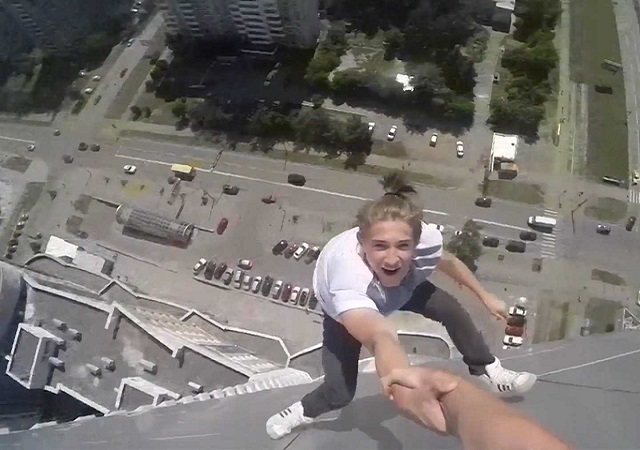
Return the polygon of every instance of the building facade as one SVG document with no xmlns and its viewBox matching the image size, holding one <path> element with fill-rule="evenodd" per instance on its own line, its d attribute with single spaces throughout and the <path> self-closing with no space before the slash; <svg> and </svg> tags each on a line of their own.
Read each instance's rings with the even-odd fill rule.
<svg viewBox="0 0 640 450">
<path fill-rule="evenodd" d="M 0 3 L 15 20 L 23 31 L 30 36 L 36 46 L 50 53 L 63 54 L 72 52 L 91 35 L 104 28 L 109 21 L 129 11 L 130 3 L 124 0 L 111 1 L 89 0 L 0 0 Z"/>
<path fill-rule="evenodd" d="M 320 24 L 318 16 L 319 0 L 161 0 L 160 8 L 163 13 L 168 30 L 173 34 L 180 34 L 194 38 L 211 38 L 215 39 L 232 38 L 243 38 L 250 44 L 260 46 L 268 46 L 280 44 L 292 47 L 309 48 L 315 46 L 320 30 Z"/>
</svg>

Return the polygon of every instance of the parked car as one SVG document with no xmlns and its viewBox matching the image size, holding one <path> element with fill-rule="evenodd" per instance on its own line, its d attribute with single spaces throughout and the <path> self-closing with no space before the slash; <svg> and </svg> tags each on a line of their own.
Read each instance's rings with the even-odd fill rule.
<svg viewBox="0 0 640 450">
<path fill-rule="evenodd" d="M 456 154 L 458 158 L 460 158 L 464 157 L 464 149 L 463 142 L 461 141 L 457 141 L 456 144 Z"/>
<path fill-rule="evenodd" d="M 86 94 L 88 94 L 88 95 L 93 93 L 94 89 L 89 87 L 90 88 L 86 88 L 82 91 Z"/>
<path fill-rule="evenodd" d="M 207 263 L 207 260 L 204 258 L 202 258 L 198 260 L 198 262 L 194 265 L 193 269 L 193 273 L 197 275 L 199 273 L 202 271 Z"/>
<path fill-rule="evenodd" d="M 524 241 L 534 241 L 537 239 L 537 235 L 534 231 L 530 231 L 529 230 L 525 231 L 521 231 L 519 235 L 520 239 Z"/>
<path fill-rule="evenodd" d="M 309 299 L 310 291 L 308 288 L 305 288 L 300 292 L 299 305 L 303 307 L 306 306 L 308 299 Z"/>
<path fill-rule="evenodd" d="M 288 183 L 297 186 L 304 186 L 306 183 L 306 179 L 303 175 L 297 174 L 289 174 L 287 179 Z"/>
<path fill-rule="evenodd" d="M 375 122 L 368 122 L 368 129 L 369 133 L 373 133 L 373 132 L 375 128 Z"/>
<path fill-rule="evenodd" d="M 300 289 L 301 290 L 299 286 L 297 286 L 293 288 L 291 292 L 290 300 L 292 304 L 297 305 L 298 303 L 300 293 Z"/>
<path fill-rule="evenodd" d="M 524 316 L 520 316 L 512 315 L 507 318 L 507 325 L 509 326 L 522 327 L 526 325 L 526 317 Z"/>
<path fill-rule="evenodd" d="M 126 47 L 131 47 L 132 45 L 135 41 L 133 38 L 128 40 L 126 45 L 128 46 Z"/>
<path fill-rule="evenodd" d="M 611 227 L 608 225 L 602 224 L 598 224 L 596 228 L 596 230 L 598 234 L 609 235 L 611 231 Z"/>
<path fill-rule="evenodd" d="M 225 184 L 223 187 L 223 193 L 229 195 L 237 195 L 239 192 L 239 187 L 235 185 L 233 185 Z"/>
<path fill-rule="evenodd" d="M 101 148 L 100 144 L 95 143 L 91 145 L 91 151 L 96 152 L 98 152 Z"/>
<path fill-rule="evenodd" d="M 246 290 L 244 291 L 249 291 L 251 286 L 251 276 L 249 275 L 244 275 L 244 277 L 242 283 L 242 289 Z"/>
<path fill-rule="evenodd" d="M 242 269 L 247 270 L 251 270 L 253 266 L 253 264 L 252 260 L 246 259 L 239 259 L 237 265 Z"/>
<path fill-rule="evenodd" d="M 387 140 L 392 141 L 395 139 L 398 127 L 395 125 L 393 125 L 390 129 L 387 136 Z"/>
<path fill-rule="evenodd" d="M 274 282 L 274 279 L 270 276 L 266 276 L 262 285 L 261 291 L 263 296 L 268 296 L 270 292 Z"/>
<path fill-rule="evenodd" d="M 204 275 L 205 279 L 210 280 L 213 278 L 213 275 L 216 268 L 216 262 L 213 260 L 209 260 L 205 266 Z"/>
<path fill-rule="evenodd" d="M 123 168 L 125 174 L 130 174 L 132 175 L 136 173 L 137 169 L 138 168 L 134 165 L 125 165 Z"/>
<path fill-rule="evenodd" d="M 227 218 L 223 217 L 218 223 L 216 231 L 218 235 L 222 235 L 226 229 L 228 225 L 229 222 Z"/>
<path fill-rule="evenodd" d="M 272 252 L 275 256 L 281 253 L 287 248 L 288 244 L 289 243 L 285 240 L 281 240 L 273 247 Z"/>
<path fill-rule="evenodd" d="M 266 204 L 271 204 L 276 202 L 276 199 L 274 195 L 273 194 L 268 196 L 262 197 L 261 201 Z"/>
<path fill-rule="evenodd" d="M 520 316 L 525 317 L 527 313 L 526 309 L 524 307 L 516 305 L 517 306 L 510 307 L 508 313 L 509 311 L 509 315 L 514 316 Z"/>
<path fill-rule="evenodd" d="M 318 302 L 318 300 L 314 292 L 311 292 L 309 300 L 308 310 L 309 309 L 313 310 L 316 309 Z"/>
<path fill-rule="evenodd" d="M 300 259 L 306 252 L 309 248 L 308 244 L 303 242 L 297 249 L 294 253 L 293 256 L 296 260 L 300 260 Z"/>
<path fill-rule="evenodd" d="M 288 302 L 291 296 L 292 289 L 292 285 L 290 283 L 286 283 L 282 289 L 282 293 L 281 298 L 283 302 Z"/>
<path fill-rule="evenodd" d="M 78 146 L 78 150 L 81 151 L 86 151 L 88 149 L 88 145 L 84 142 L 81 142 Z"/>
<path fill-rule="evenodd" d="M 524 335 L 525 329 L 524 327 L 512 326 L 506 326 L 505 329 L 505 334 L 510 336 L 514 336 L 521 337 Z"/>
<path fill-rule="evenodd" d="M 213 277 L 217 280 L 221 278 L 223 274 L 227 271 L 228 266 L 225 262 L 221 262 L 223 263 L 218 264 L 213 273 Z"/>
<path fill-rule="evenodd" d="M 277 300 L 280 296 L 282 289 L 283 285 L 283 281 L 281 280 L 277 280 L 274 284 L 273 288 L 272 297 L 272 298 Z"/>
<path fill-rule="evenodd" d="M 485 236 L 482 241 L 482 245 L 486 247 L 488 247 L 495 248 L 499 246 L 499 239 L 495 237 Z"/>
<path fill-rule="evenodd" d="M 27 150 L 30 151 L 34 151 L 36 147 L 34 144 L 30 144 L 27 146 Z"/>
<path fill-rule="evenodd" d="M 630 216 L 627 221 L 625 228 L 628 231 L 632 231 L 636 221 L 636 217 L 634 216 Z"/>
<path fill-rule="evenodd" d="M 53 134 L 55 135 L 53 136 L 60 136 L 61 132 L 59 129 L 55 129 Z"/>
<path fill-rule="evenodd" d="M 521 241 L 511 240 L 507 243 L 506 248 L 506 250 L 511 252 L 520 253 L 524 253 L 526 249 L 526 243 Z"/>
<path fill-rule="evenodd" d="M 68 164 L 72 163 L 74 159 L 72 155 L 65 154 L 64 156 L 63 154 L 63 161 Z"/>
<path fill-rule="evenodd" d="M 480 197 L 475 200 L 475 205 L 481 207 L 487 208 L 491 207 L 492 201 L 492 199 L 487 197 Z"/>
<path fill-rule="evenodd" d="M 298 244 L 294 243 L 292 244 L 291 244 L 284 250 L 283 254 L 285 258 L 289 259 L 295 252 L 298 248 Z"/>
<path fill-rule="evenodd" d="M 260 289 L 262 282 L 262 277 L 260 276 L 255 276 L 251 285 L 251 291 L 254 293 L 258 293 Z"/>
<path fill-rule="evenodd" d="M 313 247 L 307 251 L 306 256 L 306 262 L 309 264 L 313 262 L 317 259 L 319 255 L 321 250 L 319 246 L 315 246 Z"/>
<path fill-rule="evenodd" d="M 231 282 L 233 277 L 233 269 L 229 268 L 228 268 L 224 273 L 222 277 L 223 284 L 228 286 Z"/>
<path fill-rule="evenodd" d="M 101 76 L 99 75 L 94 75 L 91 79 L 92 81 L 97 82 L 101 80 Z"/>
<path fill-rule="evenodd" d="M 243 276 L 244 278 L 244 271 L 240 269 L 238 269 L 234 274 L 233 278 L 234 286 L 237 290 L 241 287 Z"/>
<path fill-rule="evenodd" d="M 522 345 L 523 343 L 523 339 L 522 337 L 512 336 L 508 336 L 508 335 L 504 337 L 503 342 L 505 345 L 514 347 L 518 347 Z"/>
<path fill-rule="evenodd" d="M 437 143 L 438 138 L 438 134 L 437 133 L 433 133 L 430 139 L 430 143 L 429 143 L 431 147 L 435 147 Z"/>
</svg>

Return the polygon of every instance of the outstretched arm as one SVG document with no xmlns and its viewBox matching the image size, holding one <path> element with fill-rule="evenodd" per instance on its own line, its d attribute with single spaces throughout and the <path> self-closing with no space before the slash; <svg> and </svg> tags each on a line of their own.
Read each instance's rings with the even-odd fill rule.
<svg viewBox="0 0 640 450">
<path fill-rule="evenodd" d="M 570 450 L 568 445 L 514 408 L 462 378 L 444 371 L 421 368 L 411 368 L 402 370 L 396 370 L 382 380 L 385 391 L 389 395 L 389 387 L 395 383 L 415 390 L 415 395 L 420 395 L 420 391 L 433 389 L 434 377 L 448 377 L 456 382 L 456 388 L 439 396 L 440 404 L 445 418 L 447 432 L 460 438 L 465 450 Z"/>
</svg>

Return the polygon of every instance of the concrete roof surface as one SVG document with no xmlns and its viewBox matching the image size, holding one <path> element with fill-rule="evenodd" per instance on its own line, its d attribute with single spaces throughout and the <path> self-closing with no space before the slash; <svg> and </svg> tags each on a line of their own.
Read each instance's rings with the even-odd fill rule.
<svg viewBox="0 0 640 450">
<path fill-rule="evenodd" d="M 349 448 L 395 449 L 408 448 L 460 448 L 456 439 L 438 436 L 399 416 L 391 404 L 381 396 L 377 376 L 362 373 L 355 401 L 342 411 L 331 413 L 306 429 L 278 441 L 271 441 L 265 433 L 264 424 L 270 415 L 296 401 L 315 385 L 300 386 L 214 400 L 208 400 L 94 418 L 0 436 L 0 447 L 58 449 L 81 448 L 104 449 L 120 448 L 127 449 L 283 449 L 294 450 Z M 594 336 L 536 346 L 530 351 L 511 350 L 502 354 L 503 365 L 516 370 L 529 370 L 539 375 L 539 383 L 522 398 L 507 399 L 510 403 L 534 417 L 549 429 L 563 437 L 578 448 L 637 449 L 640 442 L 638 415 L 640 408 L 640 379 L 637 375 L 640 364 L 640 332 L 624 332 L 615 334 Z M 439 363 L 457 371 L 464 371 L 464 365 L 459 360 Z"/>
</svg>

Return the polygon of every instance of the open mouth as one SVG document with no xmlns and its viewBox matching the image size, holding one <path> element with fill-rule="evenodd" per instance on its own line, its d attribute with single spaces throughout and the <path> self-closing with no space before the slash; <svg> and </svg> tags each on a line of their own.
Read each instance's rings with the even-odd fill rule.
<svg viewBox="0 0 640 450">
<path fill-rule="evenodd" d="M 381 269 L 385 275 L 390 276 L 392 276 L 398 273 L 400 269 L 401 268 L 391 269 L 381 268 Z"/>
</svg>

